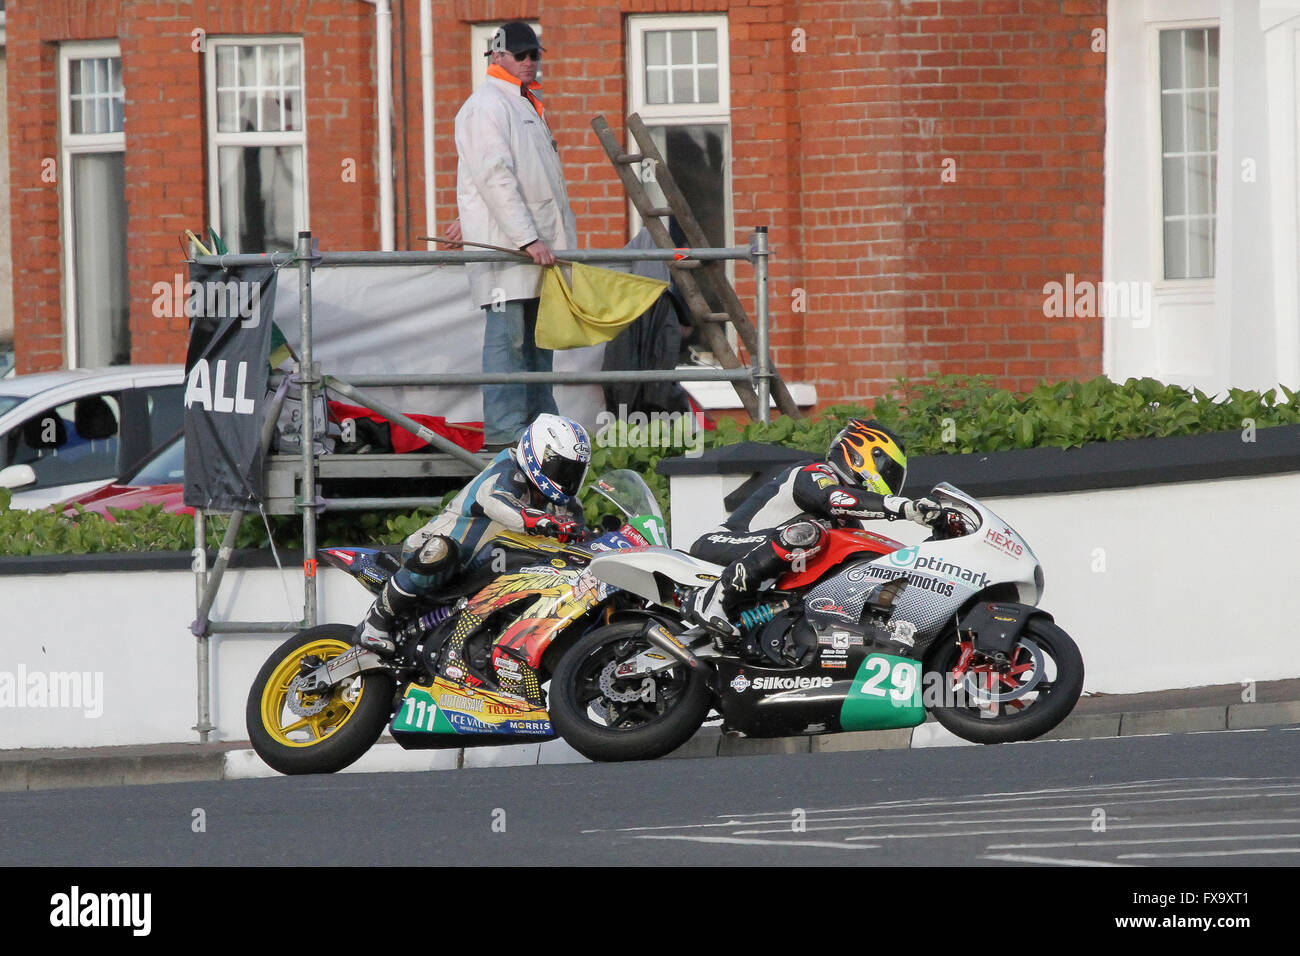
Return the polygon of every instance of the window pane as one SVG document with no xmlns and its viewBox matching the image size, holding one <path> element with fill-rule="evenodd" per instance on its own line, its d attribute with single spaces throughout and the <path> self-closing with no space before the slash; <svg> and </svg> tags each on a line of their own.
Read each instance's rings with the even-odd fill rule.
<svg viewBox="0 0 1300 956">
<path fill-rule="evenodd" d="M 1187 211 L 1185 163 L 1181 157 L 1172 157 L 1164 160 L 1163 186 L 1164 206 L 1164 216 L 1186 215 Z"/>
<path fill-rule="evenodd" d="M 1161 98 L 1164 257 L 1166 279 L 1208 278 L 1214 275 L 1214 243 L 1216 206 L 1218 79 L 1218 29 L 1195 28 L 1160 32 L 1161 75 L 1164 91 Z"/>
<path fill-rule="evenodd" d="M 239 130 L 238 115 L 236 109 L 236 94 L 232 90 L 217 93 L 218 132 L 235 132 Z"/>
<path fill-rule="evenodd" d="M 302 83 L 300 49 L 295 45 L 286 45 L 282 47 L 285 71 L 282 82 L 287 86 L 300 87 Z"/>
<path fill-rule="evenodd" d="M 1206 84 L 1207 59 L 1205 45 L 1205 32 L 1200 30 L 1181 31 L 1185 38 L 1184 50 L 1185 62 L 1185 87 L 1190 88 L 1203 88 Z"/>
<path fill-rule="evenodd" d="M 100 134 L 123 131 L 124 127 L 124 103 L 120 69 L 120 59 L 115 57 L 77 59 L 70 62 L 68 92 L 70 132 L 74 134 Z"/>
<path fill-rule="evenodd" d="M 1186 252 L 1186 220 L 1172 220 L 1164 223 L 1165 277 L 1169 279 L 1188 278 Z"/>
<path fill-rule="evenodd" d="M 1185 140 L 1182 95 L 1178 93 L 1164 93 L 1161 98 L 1161 112 L 1163 152 L 1181 152 L 1186 149 Z"/>
<path fill-rule="evenodd" d="M 695 103 L 694 82 L 694 71 L 690 69 L 673 69 L 672 74 L 672 84 L 671 103 Z"/>
<path fill-rule="evenodd" d="M 297 89 L 287 90 L 284 105 L 284 129 L 292 131 L 299 131 L 303 129 L 302 100 L 301 90 Z M 539 70 L 537 76 L 541 77 L 541 71 Z"/>
<path fill-rule="evenodd" d="M 1213 276 L 1213 220 L 1206 218 L 1189 220 L 1189 247 L 1188 278 L 1207 278 Z"/>
<path fill-rule="evenodd" d="M 222 234 L 232 252 L 253 253 L 292 250 L 301 218 L 302 148 L 295 146 L 262 146 L 258 147 L 222 147 L 218 153 L 220 185 Z"/>
<path fill-rule="evenodd" d="M 271 92 L 260 97 L 261 117 L 260 131 L 269 132 L 283 131 L 283 126 L 280 105 L 280 97 Z"/>
<path fill-rule="evenodd" d="M 1184 94 L 1187 147 L 1188 151 L 1206 151 L 1209 147 L 1209 120 L 1207 112 L 1207 102 L 1205 96 L 1200 93 Z"/>
<path fill-rule="evenodd" d="M 706 103 L 715 103 L 719 101 L 718 78 L 718 72 L 716 68 L 707 67 L 699 71 L 699 102 Z"/>
<path fill-rule="evenodd" d="M 236 64 L 237 50 L 229 46 L 221 46 L 216 49 L 217 81 L 218 88 L 233 88 L 236 84 Z"/>
<path fill-rule="evenodd" d="M 1210 187 L 1210 176 L 1211 158 L 1206 155 L 1193 155 L 1188 158 L 1187 165 L 1188 189 L 1188 212 L 1194 215 L 1210 215 L 1214 209 Z"/>
<path fill-rule="evenodd" d="M 74 154 L 72 158 L 71 191 L 78 364 L 85 366 L 124 364 L 130 360 L 126 268 L 126 221 L 124 153 L 116 152 L 99 154 Z"/>
<path fill-rule="evenodd" d="M 1162 91 L 1182 88 L 1182 40 L 1181 31 L 1167 30 L 1160 32 L 1160 83 Z"/>
<path fill-rule="evenodd" d="M 679 30 L 669 31 L 671 50 L 671 64 L 688 64 L 694 62 L 692 35 L 693 31 Z"/>
<path fill-rule="evenodd" d="M 651 133 L 668 166 L 711 244 L 717 246 L 725 246 L 726 180 L 728 127 L 723 124 L 702 124 L 685 126 L 651 127 Z M 655 198 L 658 202 L 662 197 L 654 185 Z"/>
<path fill-rule="evenodd" d="M 667 71 L 663 70 L 647 71 L 646 82 L 646 96 L 648 104 L 664 104 L 668 103 L 667 88 Z"/>
<path fill-rule="evenodd" d="M 29 463 L 38 476 L 34 488 L 47 488 L 66 484 L 115 478 L 119 473 L 119 451 L 120 409 L 115 395 L 106 393 L 85 397 L 39 414 L 25 422 L 18 431 L 12 463 Z"/>
<path fill-rule="evenodd" d="M 698 56 L 698 61 L 703 64 L 717 64 L 718 60 L 717 49 L 717 30 L 711 29 L 696 31 Z"/>
<path fill-rule="evenodd" d="M 666 43 L 667 34 L 663 30 L 645 33 L 646 65 L 663 65 L 667 64 Z"/>
<path fill-rule="evenodd" d="M 1207 95 L 1208 113 L 1207 117 L 1209 140 L 1209 148 L 1213 151 L 1217 151 L 1218 142 L 1217 131 L 1218 133 L 1217 118 L 1219 95 L 1217 90 L 1211 90 Z"/>
</svg>

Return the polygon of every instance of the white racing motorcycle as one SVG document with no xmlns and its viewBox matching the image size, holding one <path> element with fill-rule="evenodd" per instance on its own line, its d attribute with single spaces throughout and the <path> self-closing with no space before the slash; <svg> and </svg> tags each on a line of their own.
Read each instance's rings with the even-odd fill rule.
<svg viewBox="0 0 1300 956">
<path fill-rule="evenodd" d="M 930 493 L 943 506 L 930 537 L 912 548 L 865 530 L 834 529 L 819 557 L 782 577 L 740 616 L 741 647 L 720 646 L 705 628 L 688 628 L 683 620 L 699 589 L 713 584 L 723 568 L 664 547 L 644 547 L 595 556 L 589 570 L 599 580 L 659 607 L 593 629 L 572 647 L 553 674 L 550 695 L 550 717 L 568 744 L 595 761 L 649 759 L 668 753 L 692 737 L 713 709 L 722 715 L 724 732 L 762 737 L 915 727 L 928 712 L 956 735 L 981 744 L 1029 740 L 1052 730 L 1073 710 L 1082 690 L 1085 667 L 1075 643 L 1038 604 L 1045 584 L 1041 565 L 1023 537 L 983 504 L 945 482 Z"/>
</svg>

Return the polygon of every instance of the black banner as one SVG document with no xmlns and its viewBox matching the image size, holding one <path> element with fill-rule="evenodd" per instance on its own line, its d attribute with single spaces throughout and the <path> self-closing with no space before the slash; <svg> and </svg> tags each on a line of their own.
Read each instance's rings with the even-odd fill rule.
<svg viewBox="0 0 1300 956">
<path fill-rule="evenodd" d="M 270 265 L 227 269 L 190 264 L 190 281 L 175 290 L 190 321 L 190 338 L 186 363 L 185 416 L 185 504 L 193 507 L 226 511 L 258 504 L 263 495 L 263 459 L 259 437 L 266 412 L 268 360 L 273 324 L 276 272 Z"/>
</svg>

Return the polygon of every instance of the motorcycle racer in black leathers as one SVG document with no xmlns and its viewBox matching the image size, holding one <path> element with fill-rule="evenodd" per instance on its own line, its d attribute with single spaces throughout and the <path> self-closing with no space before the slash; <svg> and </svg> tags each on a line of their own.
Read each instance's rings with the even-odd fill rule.
<svg viewBox="0 0 1300 956">
<path fill-rule="evenodd" d="M 899 495 L 906 477 L 906 458 L 900 438 L 873 420 L 853 419 L 831 440 L 826 461 L 792 465 L 765 483 L 721 525 L 699 537 L 688 551 L 696 557 L 727 566 L 716 584 L 700 593 L 693 616 L 722 637 L 733 640 L 739 633 L 732 621 L 739 606 L 754 599 L 764 582 L 815 558 L 825 546 L 828 524 L 860 524 L 863 519 L 910 519 L 928 525 L 941 511 L 937 503 L 925 498 L 913 500 Z"/>
</svg>

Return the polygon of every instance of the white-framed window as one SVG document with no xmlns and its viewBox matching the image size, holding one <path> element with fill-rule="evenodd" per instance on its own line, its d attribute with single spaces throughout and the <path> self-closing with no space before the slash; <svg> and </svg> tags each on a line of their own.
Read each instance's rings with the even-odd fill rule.
<svg viewBox="0 0 1300 956">
<path fill-rule="evenodd" d="M 308 218 L 303 43 L 299 37 L 263 37 L 249 38 L 209 38 L 207 50 L 207 100 L 211 220 L 230 252 L 255 253 L 292 250 L 298 231 L 308 228 Z"/>
<path fill-rule="evenodd" d="M 59 100 L 62 185 L 61 193 L 67 357 L 70 368 L 130 363 L 129 302 L 127 289 L 124 106 L 120 50 L 117 42 L 63 43 L 59 58 Z"/>
<path fill-rule="evenodd" d="M 1215 274 L 1216 204 L 1218 147 L 1219 31 L 1214 25 L 1158 30 L 1162 207 L 1163 278 L 1167 280 L 1211 280 Z"/>
<path fill-rule="evenodd" d="M 470 24 L 470 62 L 472 89 L 477 90 L 485 78 L 490 59 L 484 54 L 488 49 L 493 33 L 507 21 Z M 539 62 L 535 82 L 540 86 L 543 82 L 545 58 L 544 52 Z M 539 41 L 542 42 L 542 27 L 538 21 L 524 21 L 532 28 Z"/>
<path fill-rule="evenodd" d="M 628 16 L 627 64 L 629 111 L 639 113 L 711 244 L 724 247 L 732 244 L 730 104 L 727 17 L 716 15 L 648 16 Z M 664 199 L 652 177 L 646 188 L 657 205 Z M 634 209 L 631 219 L 634 233 L 641 225 Z"/>
</svg>

